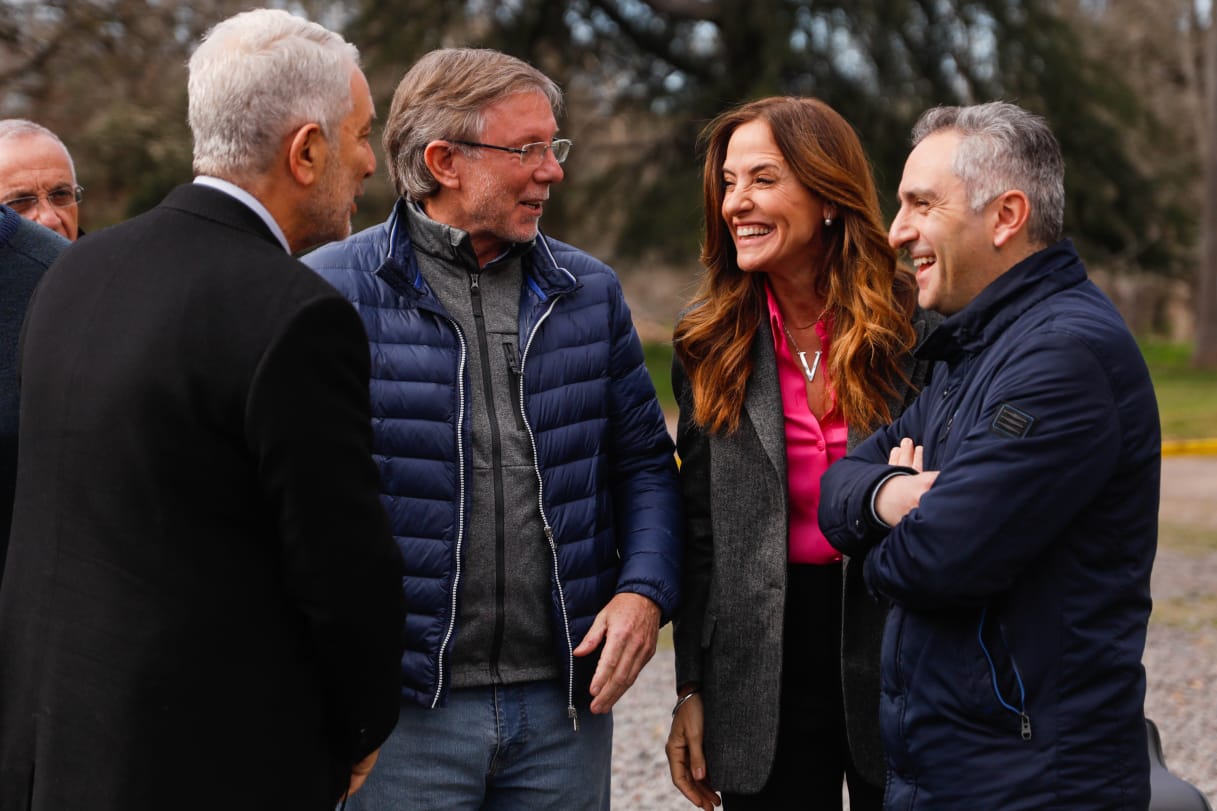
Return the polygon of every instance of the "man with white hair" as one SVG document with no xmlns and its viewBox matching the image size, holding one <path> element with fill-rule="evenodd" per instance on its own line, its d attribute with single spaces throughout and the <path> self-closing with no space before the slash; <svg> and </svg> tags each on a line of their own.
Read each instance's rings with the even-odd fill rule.
<svg viewBox="0 0 1217 811">
<path fill-rule="evenodd" d="M 327 809 L 362 782 L 397 717 L 398 636 L 402 625 L 401 561 L 388 532 L 372 462 L 366 337 L 353 307 L 289 254 L 348 234 L 356 196 L 376 164 L 368 139 L 374 109 L 355 49 L 330 31 L 281 11 L 261 10 L 234 16 L 213 28 L 190 60 L 189 119 L 194 138 L 195 183 L 177 188 L 154 210 L 75 244 L 48 270 L 29 310 L 23 337 L 20 454 L 10 553 L 0 597 L 0 808 L 45 811 Z"/>
<path fill-rule="evenodd" d="M 0 120 L 0 202 L 24 217 L 56 232 L 73 242 L 79 237 L 79 209 L 83 188 L 77 184 L 75 167 L 67 148 L 54 132 L 34 122 L 22 119 Z"/>
</svg>

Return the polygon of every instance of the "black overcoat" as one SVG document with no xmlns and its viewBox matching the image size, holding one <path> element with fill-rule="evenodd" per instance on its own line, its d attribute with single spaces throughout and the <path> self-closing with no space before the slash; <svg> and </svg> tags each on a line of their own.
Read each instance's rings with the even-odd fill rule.
<svg viewBox="0 0 1217 811">
<path fill-rule="evenodd" d="M 157 209 L 75 243 L 48 272 L 33 299 L 23 336 L 20 457 L 11 546 L 0 601 L 0 807 L 6 810 L 331 809 L 352 762 L 373 750 L 392 728 L 397 714 L 402 607 L 400 558 L 387 530 L 371 450 L 366 336 L 354 311 L 332 288 L 284 251 L 255 212 L 221 191 L 196 185 L 176 188 Z"/>
</svg>

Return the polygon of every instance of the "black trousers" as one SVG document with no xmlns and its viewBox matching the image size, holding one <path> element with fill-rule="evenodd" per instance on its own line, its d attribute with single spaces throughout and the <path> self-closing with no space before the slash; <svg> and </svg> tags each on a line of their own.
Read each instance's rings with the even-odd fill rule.
<svg viewBox="0 0 1217 811">
<path fill-rule="evenodd" d="M 843 780 L 849 787 L 850 811 L 882 811 L 883 787 L 868 783 L 855 769 L 849 752 L 845 729 L 840 666 L 842 581 L 841 563 L 826 565 L 789 565 L 783 636 L 783 665 L 778 734 L 775 757 L 769 779 L 759 794 L 742 795 L 723 793 L 724 811 L 841 811 Z"/>
</svg>

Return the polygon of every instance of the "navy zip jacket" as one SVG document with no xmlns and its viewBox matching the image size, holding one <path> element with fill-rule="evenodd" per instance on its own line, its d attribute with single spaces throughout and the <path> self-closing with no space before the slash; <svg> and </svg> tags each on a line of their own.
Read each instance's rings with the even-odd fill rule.
<svg viewBox="0 0 1217 811">
<path fill-rule="evenodd" d="M 524 259 L 519 319 L 521 407 L 532 442 L 540 492 L 539 510 L 552 553 L 551 593 L 556 655 L 566 682 L 572 714 L 591 701 L 587 691 L 598 658 L 571 656 L 598 613 L 617 592 L 637 592 L 658 604 L 665 622 L 675 610 L 679 596 L 682 517 L 672 444 L 617 277 L 607 265 L 568 245 L 541 235 Z M 455 634 L 468 505 L 470 445 L 465 340 L 420 274 L 400 210 L 401 200 L 388 220 L 341 242 L 325 245 L 303 259 L 355 305 L 369 335 L 372 358 L 371 392 L 375 459 L 381 470 L 382 498 L 406 566 L 404 588 L 409 614 L 404 631 L 402 696 L 430 708 L 444 703 L 448 688 L 447 657 Z"/>
<path fill-rule="evenodd" d="M 946 809 L 1145 809 L 1149 801 L 1148 757 L 1143 714 L 1145 675 L 1141 662 L 1150 607 L 1150 574 L 1156 546 L 1160 461 L 1160 428 L 1155 396 L 1140 351 L 1111 302 L 1091 283 L 1071 243 L 1064 241 L 1030 256 L 994 281 L 965 309 L 946 320 L 917 353 L 939 361 L 929 386 L 897 422 L 873 436 L 824 475 L 820 523 L 833 545 L 850 556 L 865 555 L 864 576 L 871 590 L 892 602 L 882 653 L 881 726 L 890 769 L 885 809 Z M 886 464 L 889 451 L 903 436 L 925 446 L 924 468 L 941 472 L 918 506 L 890 531 L 877 523 L 870 503 L 877 485 L 894 470 Z"/>
</svg>

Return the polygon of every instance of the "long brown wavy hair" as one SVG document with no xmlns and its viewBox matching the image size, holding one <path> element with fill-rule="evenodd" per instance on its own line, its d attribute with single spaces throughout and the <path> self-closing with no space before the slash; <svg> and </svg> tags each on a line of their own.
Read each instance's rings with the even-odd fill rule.
<svg viewBox="0 0 1217 811">
<path fill-rule="evenodd" d="M 703 187 L 705 235 L 700 258 L 705 270 L 698 291 L 674 330 L 674 347 L 691 383 L 694 422 L 709 432 L 729 434 L 738 428 L 748 381 L 753 370 L 752 348 L 767 317 L 765 274 L 740 271 L 733 239 L 721 212 L 724 195 L 722 169 L 729 140 L 738 126 L 759 119 L 768 123 L 778 147 L 796 177 L 815 195 L 838 209 L 834 226 L 823 228 L 824 261 L 815 283 L 832 316 L 833 329 L 827 366 L 846 424 L 869 431 L 891 419 L 887 400 L 903 377 L 898 359 L 916 343 L 911 320 L 917 289 L 911 273 L 899 265 L 883 226 L 870 165 L 853 127 L 826 103 L 811 97 L 771 97 L 744 104 L 717 116 L 702 132 L 698 143 L 705 152 Z"/>
</svg>

